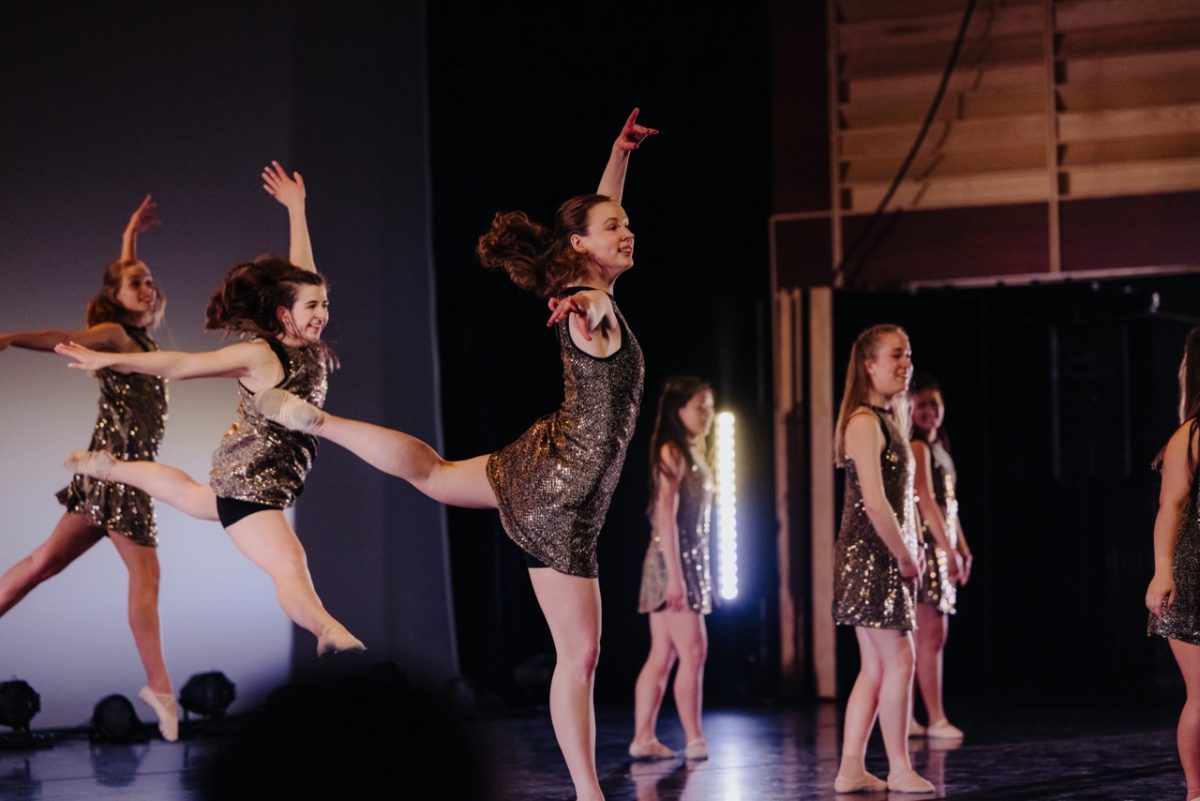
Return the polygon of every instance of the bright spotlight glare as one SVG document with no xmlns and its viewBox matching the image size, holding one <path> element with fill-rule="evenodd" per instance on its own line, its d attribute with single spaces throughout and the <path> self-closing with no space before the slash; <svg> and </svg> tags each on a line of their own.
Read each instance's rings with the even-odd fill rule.
<svg viewBox="0 0 1200 801">
<path fill-rule="evenodd" d="M 720 598 L 733 601 L 738 595 L 736 479 L 735 464 L 735 418 L 731 412 L 721 412 L 716 419 L 716 482 L 718 581 Z"/>
</svg>

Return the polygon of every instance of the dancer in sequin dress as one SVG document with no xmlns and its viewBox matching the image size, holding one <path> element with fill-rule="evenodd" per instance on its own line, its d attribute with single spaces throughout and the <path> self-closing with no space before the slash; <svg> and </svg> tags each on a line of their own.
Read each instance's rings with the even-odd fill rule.
<svg viewBox="0 0 1200 801">
<path fill-rule="evenodd" d="M 915 632 L 917 684 L 927 713 L 928 725 L 922 726 L 914 720 L 910 725 L 910 736 L 926 736 L 933 739 L 961 739 L 964 732 L 949 722 L 943 706 L 943 654 L 948 632 L 949 616 L 954 614 L 958 586 L 967 584 L 973 561 L 959 518 L 956 491 L 957 476 L 946 438 L 941 431 L 945 410 L 940 385 L 931 376 L 919 375 L 914 378 L 909 394 L 912 417 L 911 447 L 916 465 L 915 485 L 922 528 L 925 565 L 918 594 L 917 627 Z"/>
<path fill-rule="evenodd" d="M 670 377 L 664 384 L 650 446 L 650 496 L 651 538 L 643 564 L 638 611 L 648 615 L 651 640 L 650 652 L 635 685 L 635 733 L 628 750 L 635 759 L 675 758 L 675 752 L 656 739 L 656 722 L 672 667 L 679 662 L 674 681 L 675 704 L 686 735 L 685 756 L 689 759 L 707 759 L 707 749 L 701 726 L 704 667 L 707 649 L 707 635 L 704 617 L 712 611 L 713 601 L 709 538 L 714 478 L 707 457 L 706 439 L 715 416 L 712 388 L 695 377 Z"/>
<path fill-rule="evenodd" d="M 1155 463 L 1162 475 L 1159 503 L 1153 534 L 1155 571 L 1146 591 L 1145 603 L 1149 612 L 1148 633 L 1166 637 L 1185 682 L 1186 698 L 1177 726 L 1177 746 L 1187 785 L 1187 800 L 1200 799 L 1200 483 L 1197 479 L 1197 466 L 1200 462 L 1200 330 L 1200 326 L 1189 331 L 1179 372 L 1181 424 L 1167 442 Z"/>
<path fill-rule="evenodd" d="M 620 202 L 629 156 L 653 130 L 637 125 L 635 108 L 615 141 L 597 193 L 571 198 L 560 206 L 553 232 L 518 212 L 497 214 L 490 229 L 478 242 L 477 253 L 485 267 L 505 270 L 516 285 L 548 299 L 563 363 L 564 401 L 559 410 L 536 421 L 520 438 L 497 452 L 461 461 L 445 460 L 425 443 L 407 434 L 326 413 L 281 392 L 264 393 L 255 401 L 269 418 L 335 442 L 382 471 L 402 478 L 433 499 L 454 506 L 498 509 L 506 533 L 525 552 L 532 585 L 554 640 L 557 656 L 549 701 L 556 735 L 580 801 L 603 799 L 596 774 L 592 690 L 600 637 L 600 603 L 595 544 L 619 475 L 640 405 L 644 369 L 641 350 L 612 297 L 614 281 L 633 265 L 633 233 Z"/>
<path fill-rule="evenodd" d="M 860 653 L 860 670 L 846 706 L 842 759 L 835 782 L 835 792 L 891 791 L 900 792 L 930 792 L 935 788 L 911 767 L 907 744 L 915 657 L 911 632 L 915 624 L 916 589 L 923 561 L 917 538 L 913 485 L 915 465 L 909 445 L 907 391 L 912 365 L 908 335 L 897 326 L 881 324 L 861 332 L 852 348 L 836 428 L 835 457 L 846 473 L 842 520 L 835 548 L 834 622 L 854 627 Z M 866 743 L 878 715 L 890 769 L 886 782 L 865 771 Z"/>
<path fill-rule="evenodd" d="M 254 394 L 273 387 L 288 390 L 319 406 L 324 404 L 332 353 L 320 340 L 330 312 L 324 280 L 316 271 L 305 218 L 305 187 L 299 174 L 291 177 L 275 162 L 263 172 L 264 189 L 288 209 L 290 222 L 290 263 L 269 257 L 234 267 L 210 299 L 205 327 L 245 336 L 246 340 L 209 353 L 159 352 L 127 355 L 96 352 L 74 343 L 55 348 L 73 360 L 71 367 L 90 370 L 106 368 L 176 379 L 223 377 L 238 379 L 239 403 L 234 421 L 214 454 L 209 483 L 201 485 L 181 470 L 153 462 L 124 459 L 103 449 L 77 453 L 68 458 L 67 467 L 80 474 L 131 484 L 196 518 L 219 521 L 240 550 L 272 578 L 280 606 L 293 621 L 318 637 L 318 654 L 363 650 L 364 646 L 324 608 L 313 586 L 303 547 L 282 511 L 296 501 L 316 453 L 315 437 L 286 430 L 264 419 L 251 402 Z"/>
<path fill-rule="evenodd" d="M 178 716 L 173 691 L 163 656 L 158 609 L 159 565 L 156 549 L 158 539 L 153 501 L 143 492 L 127 485 L 78 476 L 57 496 L 66 509 L 49 538 L 0 577 L 0 617 L 6 613 L 39 584 L 58 573 L 102 539 L 108 538 L 115 546 L 129 574 L 128 606 L 130 627 L 147 676 L 147 684 L 138 694 L 155 711 L 163 738 L 177 740 Z M 129 354 L 158 349 L 148 330 L 160 324 L 167 301 L 146 264 L 137 258 L 137 236 L 158 224 L 154 202 L 148 195 L 131 217 L 124 233 L 120 258 L 105 269 L 101 293 L 88 304 L 85 330 L 43 330 L 0 335 L 0 351 L 10 346 L 49 352 L 62 342 L 76 341 L 97 349 Z M 167 390 L 163 379 L 102 370 L 96 373 L 102 391 L 90 448 L 106 448 L 123 458 L 154 460 L 161 442 L 167 409 Z"/>
</svg>

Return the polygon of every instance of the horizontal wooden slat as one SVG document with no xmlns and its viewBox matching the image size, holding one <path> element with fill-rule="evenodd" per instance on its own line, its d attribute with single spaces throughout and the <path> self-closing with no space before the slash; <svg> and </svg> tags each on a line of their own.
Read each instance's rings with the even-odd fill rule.
<svg viewBox="0 0 1200 801">
<path fill-rule="evenodd" d="M 951 51 L 951 43 L 945 43 L 912 47 L 870 50 L 842 55 L 841 76 L 849 79 L 930 73 L 941 75 Z M 968 68 L 981 64 L 994 65 L 1009 65 L 1043 61 L 1044 46 L 1040 32 L 965 42 L 960 57 L 961 66 Z"/>
<path fill-rule="evenodd" d="M 952 43 L 955 39 L 962 20 L 962 4 L 954 13 L 925 16 L 907 15 L 900 19 L 886 19 L 855 23 L 843 23 L 837 27 L 838 47 L 843 54 L 879 49 L 891 49 Z M 992 37 L 1022 34 L 1039 34 L 1044 28 L 1044 10 L 1039 6 L 996 7 L 994 13 L 974 14 L 965 36 L 967 41 L 975 41 L 986 35 Z"/>
<path fill-rule="evenodd" d="M 991 66 L 980 69 L 972 69 L 961 66 L 950 82 L 949 89 L 953 91 L 975 90 L 980 91 L 1024 88 L 1022 89 L 1044 91 L 1046 80 L 1044 65 L 1038 64 Z M 873 98 L 885 98 L 899 96 L 924 95 L 931 100 L 940 81 L 941 70 L 935 73 L 878 78 L 863 78 L 844 81 L 844 101 L 851 102 Z"/>
<path fill-rule="evenodd" d="M 1200 137 L 1192 134 L 1147 138 L 1085 142 L 1068 145 L 1061 148 L 1060 166 L 1067 168 L 1075 166 L 1124 162 L 1200 158 Z"/>
<path fill-rule="evenodd" d="M 1100 83 L 1110 81 L 1128 81 L 1140 79 L 1156 79 L 1160 77 L 1179 74 L 1200 74 L 1200 45 L 1190 50 L 1175 50 L 1155 53 L 1122 55 L 1101 55 L 1069 60 L 1059 65 L 1060 81 L 1066 83 Z"/>
<path fill-rule="evenodd" d="M 910 168 L 909 177 L 919 179 L 927 176 L 942 177 L 966 175 L 974 173 L 991 173 L 1012 170 L 1045 169 L 1047 154 L 1044 144 L 1035 144 L 1023 148 L 1011 149 L 992 149 L 962 153 L 927 152 L 917 157 Z M 843 183 L 852 185 L 858 183 L 889 180 L 897 174 L 903 161 L 902 156 L 884 159 L 861 159 L 843 164 Z"/>
<path fill-rule="evenodd" d="M 962 121 L 949 125 L 943 121 L 933 123 L 926 138 L 923 150 L 938 150 L 948 153 L 983 150 L 991 148 L 1011 149 L 1040 144 L 1045 145 L 1045 117 L 1040 115 L 1029 115 L 1020 117 Z M 920 127 L 915 125 L 845 131 L 840 138 L 840 152 L 844 159 L 851 161 L 858 157 L 878 158 L 886 156 L 905 155 L 911 147 Z"/>
<path fill-rule="evenodd" d="M 1056 29 L 1060 31 L 1070 31 L 1103 27 L 1137 25 L 1149 22 L 1160 22 L 1200 18 L 1200 5 L 1194 0 L 1059 0 L 1055 7 Z"/>
<path fill-rule="evenodd" d="M 1154 52 L 1174 49 L 1193 50 L 1200 41 L 1200 19 L 1075 31 L 1059 35 L 1060 43 L 1057 49 L 1058 58 L 1068 60 L 1095 56 Z"/>
<path fill-rule="evenodd" d="M 1062 84 L 1056 88 L 1061 111 L 1080 112 L 1110 109 L 1128 109 L 1155 106 L 1166 106 L 1200 102 L 1200 77 L 1195 73 L 1163 75 L 1155 80 L 1115 78 L 1099 82 Z"/>
<path fill-rule="evenodd" d="M 1200 103 L 1135 109 L 1077 113 L 1064 113 L 1059 115 L 1059 142 L 1066 143 L 1193 133 L 1200 138 Z"/>
<path fill-rule="evenodd" d="M 838 0 L 836 5 L 840 18 L 847 22 L 859 22 L 884 19 L 907 19 L 917 17 L 944 14 L 961 14 L 965 7 L 964 0 Z M 995 6 L 1032 5 L 1040 5 L 1041 0 L 979 0 L 975 13 L 982 14 Z"/>
<path fill-rule="evenodd" d="M 1063 195 L 1073 197 L 1090 197 L 1145 194 L 1200 189 L 1200 159 L 1184 159 L 1180 160 L 1161 160 L 1075 167 L 1064 173 L 1062 184 L 1064 188 Z"/>
<path fill-rule="evenodd" d="M 1049 192 L 1049 179 L 1046 170 L 1031 170 L 981 174 L 949 179 L 936 179 L 923 182 L 905 181 L 889 204 L 890 209 L 938 208 L 989 205 L 988 204 L 1030 202 L 1047 199 Z M 857 184 L 849 193 L 851 199 L 846 211 L 860 213 L 873 210 L 887 191 L 890 182 Z"/>
<path fill-rule="evenodd" d="M 936 119 L 982 119 L 1033 114 L 1045 110 L 1045 89 L 1019 89 L 1006 91 L 970 92 L 947 92 L 937 112 Z M 908 124 L 918 124 L 924 119 L 933 98 L 929 95 L 909 95 L 895 98 L 879 98 L 845 104 L 840 107 L 842 126 L 850 128 Z"/>
</svg>

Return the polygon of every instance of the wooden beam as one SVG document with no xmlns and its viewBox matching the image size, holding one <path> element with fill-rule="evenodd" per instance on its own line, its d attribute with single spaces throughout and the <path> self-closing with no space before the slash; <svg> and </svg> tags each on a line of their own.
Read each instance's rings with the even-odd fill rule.
<svg viewBox="0 0 1200 801">
<path fill-rule="evenodd" d="M 934 119 L 966 120 L 1028 115 L 1040 112 L 1044 109 L 1044 91 L 1040 88 L 1019 88 L 984 91 L 948 91 Z M 839 110 L 844 127 L 851 128 L 911 124 L 919 124 L 925 117 L 932 97 L 927 93 L 901 96 L 872 98 L 842 104 Z"/>
<path fill-rule="evenodd" d="M 790 515 L 791 489 L 794 482 L 790 456 L 792 451 L 789 433 L 789 424 L 800 401 L 799 392 L 802 388 L 803 364 L 803 308 L 800 290 L 778 290 L 774 297 L 775 389 L 775 451 L 777 546 L 779 589 L 781 683 L 786 696 L 795 698 L 801 695 L 805 665 L 804 622 L 798 618 L 796 593 L 799 587 L 797 577 L 800 568 L 792 563 L 793 522 Z"/>
<path fill-rule="evenodd" d="M 1044 143 L 1046 121 L 1044 113 L 1017 117 L 972 120 L 950 123 L 944 120 L 933 122 L 921 152 L 935 151 L 949 153 L 995 149 L 1016 149 Z M 843 161 L 852 161 L 860 157 L 874 158 L 907 154 L 919 130 L 918 125 L 842 131 L 839 141 Z"/>
<path fill-rule="evenodd" d="M 1200 81 L 1196 73 L 1167 73 L 1152 80 L 1137 78 L 1123 80 L 1117 77 L 1108 80 L 1086 83 L 1074 82 L 1058 86 L 1058 96 L 1063 110 L 1069 112 L 1098 111 L 1108 109 L 1137 108 L 1152 106 L 1164 106 L 1200 103 Z"/>
<path fill-rule="evenodd" d="M 894 209 L 919 209 L 978 206 L 1043 201 L 1047 199 L 1048 188 L 1047 173 L 1044 167 L 1036 170 L 983 173 L 951 178 L 936 178 L 925 181 L 904 181 L 897 190 L 889 206 Z M 862 213 L 875 209 L 891 182 L 857 184 L 849 188 L 850 202 L 847 212 Z"/>
<path fill-rule="evenodd" d="M 879 49 L 842 54 L 844 78 L 852 79 L 873 78 L 909 74 L 932 74 L 940 78 L 951 50 L 951 42 L 912 47 Z M 1041 38 L 1038 33 L 989 38 L 984 42 L 964 42 L 962 59 L 965 65 L 976 66 L 980 64 L 995 66 L 1039 62 L 1041 54 Z"/>
<path fill-rule="evenodd" d="M 1192 133 L 1169 136 L 1073 143 L 1062 148 L 1061 165 L 1065 167 L 1138 161 L 1153 161 L 1167 159 L 1186 160 L 1200 157 L 1200 137 Z"/>
<path fill-rule="evenodd" d="M 1189 50 L 1177 50 L 1149 53 L 1123 54 L 1101 54 L 1070 59 L 1060 66 L 1063 84 L 1073 84 L 1105 83 L 1111 81 L 1134 81 L 1140 79 L 1158 79 L 1177 74 L 1192 75 L 1200 74 L 1200 47 Z"/>
<path fill-rule="evenodd" d="M 845 89 L 845 100 L 850 102 L 870 98 L 887 98 L 899 96 L 925 96 L 927 109 L 940 81 L 941 71 L 917 75 L 909 75 L 879 78 L 861 78 L 843 81 Z M 1043 86 L 1043 69 L 1040 63 L 1013 65 L 991 65 L 980 70 L 963 69 L 951 81 L 951 89 L 986 90 L 1019 87 L 1041 91 Z"/>
<path fill-rule="evenodd" d="M 942 44 L 949 45 L 954 41 L 961 23 L 963 8 L 961 2 L 953 13 L 924 16 L 907 15 L 899 20 L 894 18 L 844 23 L 838 26 L 840 50 L 844 54 L 881 49 L 889 49 Z M 984 36 L 1000 37 L 1024 34 L 1040 35 L 1042 25 L 1041 9 L 1036 6 L 997 7 L 991 14 L 974 14 L 965 36 L 968 41 L 977 40 Z"/>
<path fill-rule="evenodd" d="M 1056 5 L 1056 29 L 1063 32 L 1115 26 L 1134 26 L 1150 22 L 1161 22 L 1200 19 L 1200 7 L 1195 0 L 1061 0 Z"/>
<path fill-rule="evenodd" d="M 892 19 L 910 19 L 932 15 L 961 14 L 964 7 L 963 0 L 837 0 L 837 6 L 842 20 L 846 22 L 863 22 L 871 20 Z M 1038 0 L 980 0 L 977 5 L 977 14 L 994 7 L 1036 4 Z"/>
<path fill-rule="evenodd" d="M 1059 118 L 1060 140 L 1065 143 L 1164 136 L 1190 133 L 1200 136 L 1200 103 L 1182 105 L 1090 112 L 1061 114 Z"/>
<path fill-rule="evenodd" d="M 1185 50 L 1194 50 L 1200 38 L 1200 19 L 1096 29 L 1082 30 L 1060 35 L 1059 56 L 1067 60 L 1107 55 L 1145 53 L 1174 49 Z"/>
<path fill-rule="evenodd" d="M 812 558 L 812 619 L 813 663 L 817 697 L 823 699 L 835 699 L 837 694 L 836 633 L 832 617 L 835 526 L 834 470 L 832 445 L 836 412 L 834 397 L 833 332 L 833 290 L 829 288 L 808 289 L 809 394 Z"/>
<path fill-rule="evenodd" d="M 1045 169 L 1046 149 L 1040 144 L 1031 144 L 1020 148 L 992 149 L 956 153 L 930 152 L 921 153 L 914 161 L 908 174 L 915 180 L 932 177 L 937 179 L 970 175 L 978 173 L 993 173 L 1015 170 Z M 888 158 L 870 159 L 859 159 L 843 164 L 843 180 L 849 185 L 890 180 L 898 171 L 903 160 L 900 155 Z"/>
<path fill-rule="evenodd" d="M 1153 194 L 1200 189 L 1200 158 L 1176 160 L 1172 159 L 1077 166 L 1065 171 L 1064 181 L 1066 188 L 1064 194 L 1073 197 L 1095 197 L 1123 195 Z"/>
</svg>

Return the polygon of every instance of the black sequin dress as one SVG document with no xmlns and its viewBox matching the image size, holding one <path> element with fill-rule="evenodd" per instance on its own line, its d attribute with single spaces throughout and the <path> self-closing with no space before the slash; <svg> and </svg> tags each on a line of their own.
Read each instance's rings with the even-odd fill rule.
<svg viewBox="0 0 1200 801">
<path fill-rule="evenodd" d="M 877 533 L 864 508 L 858 473 L 853 460 L 846 458 L 844 465 L 846 472 L 844 503 L 839 533 L 835 546 L 835 565 L 833 615 L 836 624 L 885 629 L 910 630 L 915 629 L 916 580 L 902 577 L 897 560 Z M 907 438 L 903 435 L 889 410 L 870 407 L 884 433 L 886 444 L 879 457 L 885 496 L 896 515 L 905 544 L 916 559 L 918 546 L 914 493 L 915 464 Z"/>
<path fill-rule="evenodd" d="M 124 461 L 155 461 L 164 432 L 168 398 L 165 378 L 103 369 L 94 373 L 100 384 L 99 411 L 88 450 L 108 450 L 116 459 Z M 75 474 L 69 485 L 56 495 L 69 512 L 83 515 L 92 524 L 120 534 L 139 545 L 155 547 L 158 541 L 154 503 L 149 494 L 127 485 Z M 158 350 L 157 345 L 144 328 L 124 326 L 126 333 L 145 351 Z"/>
<path fill-rule="evenodd" d="M 938 546 L 924 521 L 922 525 L 922 545 L 924 550 L 926 566 L 918 595 L 918 602 L 935 605 L 942 614 L 954 614 L 956 610 L 957 589 L 949 577 L 949 554 Z M 933 485 L 935 501 L 943 516 L 946 537 L 952 548 L 958 548 L 958 504 L 955 493 L 956 471 L 949 451 L 940 442 L 926 443 L 930 451 L 931 480 Z"/>
<path fill-rule="evenodd" d="M 317 438 L 309 434 L 289 430 L 264 418 L 252 403 L 253 393 L 238 381 L 239 401 L 234 420 L 213 455 L 209 483 L 217 496 L 282 508 L 290 507 L 302 491 L 307 473 L 311 468 L 317 452 Z M 323 409 L 328 387 L 328 352 L 318 345 L 288 346 L 272 339 L 265 340 L 283 365 L 285 376 L 276 387 L 286 390 L 318 407 Z"/>
<path fill-rule="evenodd" d="M 693 452 L 691 466 L 680 482 L 676 520 L 681 564 L 688 608 L 695 613 L 709 614 L 713 607 L 713 586 L 710 564 L 710 524 L 713 494 L 713 478 L 711 470 L 700 455 Z M 638 608 L 639 614 L 658 611 L 666 604 L 667 567 L 661 547 L 661 533 L 655 530 L 644 558 Z"/>
<path fill-rule="evenodd" d="M 597 542 L 639 413 L 645 367 L 641 350 L 614 301 L 613 308 L 622 336 L 619 351 L 600 359 L 580 350 L 571 339 L 569 316 L 557 325 L 564 375 L 564 400 L 559 410 L 538 420 L 515 441 L 489 456 L 485 472 L 497 497 L 500 519 L 508 536 L 530 556 L 561 573 L 589 578 L 598 576 L 596 553 Z M 587 287 L 567 290 L 569 295 Z"/>
<path fill-rule="evenodd" d="M 1200 469 L 1192 482 L 1189 498 L 1180 523 L 1179 533 L 1173 556 L 1173 570 L 1176 587 L 1175 599 L 1161 620 L 1150 614 L 1147 631 L 1149 635 L 1157 635 L 1191 644 L 1200 644 L 1200 479 Z"/>
</svg>

